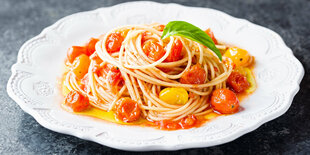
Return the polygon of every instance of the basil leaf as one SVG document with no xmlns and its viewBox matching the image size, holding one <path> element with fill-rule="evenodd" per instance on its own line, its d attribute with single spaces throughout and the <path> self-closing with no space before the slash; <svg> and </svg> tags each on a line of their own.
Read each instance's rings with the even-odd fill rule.
<svg viewBox="0 0 310 155">
<path fill-rule="evenodd" d="M 161 37 L 163 39 L 167 38 L 167 37 L 176 35 L 177 36 L 181 36 L 197 42 L 201 44 L 202 44 L 210 49 L 218 56 L 220 60 L 222 60 L 222 56 L 218 48 L 217 49 L 213 41 L 210 36 L 205 33 L 204 31 L 197 27 L 191 24 L 184 21 L 170 21 L 165 27 L 163 31 L 163 33 Z"/>
</svg>

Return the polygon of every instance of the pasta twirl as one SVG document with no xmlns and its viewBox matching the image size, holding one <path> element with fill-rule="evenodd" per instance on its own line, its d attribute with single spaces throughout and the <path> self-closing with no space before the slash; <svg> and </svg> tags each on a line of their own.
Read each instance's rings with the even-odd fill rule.
<svg viewBox="0 0 310 155">
<path fill-rule="evenodd" d="M 178 36 L 171 36 L 165 39 L 161 39 L 162 31 L 165 26 L 158 24 L 152 24 L 148 25 L 132 25 L 119 27 L 108 32 L 100 37 L 95 46 L 94 51 L 81 53 L 89 56 L 89 63 L 85 74 L 80 71 L 84 68 L 77 68 L 83 64 L 81 56 L 76 56 L 74 63 L 66 62 L 69 70 L 65 75 L 64 85 L 71 91 L 74 91 L 88 99 L 90 106 L 106 111 L 114 111 L 120 120 L 131 122 L 136 120 L 136 116 L 144 118 L 152 122 L 158 122 L 168 120 L 172 122 L 178 122 L 182 128 L 187 128 L 179 122 L 183 122 L 187 119 L 193 120 L 212 112 L 211 100 L 212 92 L 219 89 L 227 90 L 227 80 L 236 67 L 231 58 L 225 56 L 222 62 L 208 47 L 184 37 Z M 216 46 L 223 51 L 230 47 L 223 44 L 216 44 Z M 123 109 L 123 113 L 117 111 Z M 83 77 L 78 76 L 81 72 Z M 245 84 L 245 88 L 250 87 Z M 206 33 L 210 33 L 209 29 Z"/>
</svg>

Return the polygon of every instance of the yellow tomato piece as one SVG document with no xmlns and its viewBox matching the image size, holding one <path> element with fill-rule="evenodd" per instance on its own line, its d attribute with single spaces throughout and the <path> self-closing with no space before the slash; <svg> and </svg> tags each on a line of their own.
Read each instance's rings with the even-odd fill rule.
<svg viewBox="0 0 310 155">
<path fill-rule="evenodd" d="M 220 115 L 214 112 L 212 112 L 210 113 L 205 115 L 204 118 L 208 120 L 210 120 Z"/>
<path fill-rule="evenodd" d="M 244 75 L 245 76 L 246 76 L 246 72 L 244 67 L 241 67 L 239 66 L 235 68 L 234 71 L 238 72 Z"/>
<path fill-rule="evenodd" d="M 237 66 L 247 66 L 249 63 L 248 62 L 251 56 L 249 54 L 246 50 L 239 48 L 235 47 L 231 47 L 227 49 L 224 55 L 226 57 L 230 58 L 236 65 Z"/>
<path fill-rule="evenodd" d="M 62 93 L 65 97 L 70 91 L 66 85 L 65 85 L 63 81 L 62 86 Z"/>
<path fill-rule="evenodd" d="M 256 82 L 254 76 L 252 72 L 249 68 L 245 68 L 244 71 L 245 69 L 247 81 L 250 83 L 250 87 L 246 90 L 247 93 L 251 93 L 255 91 L 257 87 Z"/>
<path fill-rule="evenodd" d="M 83 54 L 79 56 L 74 60 L 73 65 L 73 71 L 77 78 L 82 79 L 84 76 L 88 71 L 88 70 L 90 64 L 90 60 L 88 56 L 84 54 Z"/>
<path fill-rule="evenodd" d="M 159 95 L 159 98 L 163 101 L 169 104 L 185 104 L 188 100 L 188 92 L 183 88 L 166 88 L 162 90 L 161 91 Z"/>
</svg>

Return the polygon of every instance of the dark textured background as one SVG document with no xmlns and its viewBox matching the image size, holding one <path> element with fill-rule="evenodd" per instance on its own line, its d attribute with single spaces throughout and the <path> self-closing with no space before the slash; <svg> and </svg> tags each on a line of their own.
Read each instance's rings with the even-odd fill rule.
<svg viewBox="0 0 310 155">
<path fill-rule="evenodd" d="M 193 0 L 183 0 L 181 1 L 172 1 L 184 5 L 215 8 L 236 17 L 243 18 L 255 23 L 271 29 L 280 34 L 286 43 L 293 51 L 295 55 L 302 63 L 305 69 L 305 76 L 301 84 L 301 89 L 295 97 L 291 108 L 282 116 L 274 120 L 263 125 L 256 130 L 243 136 L 232 142 L 214 147 L 197 149 L 190 149 L 173 152 L 164 152 L 168 154 L 200 154 L 204 153 L 219 154 L 310 154 L 310 76 L 306 74 L 310 71 L 310 0 L 234 0 L 230 1 L 222 0 L 211 1 Z M 10 70 L 11 65 L 16 62 L 17 53 L 22 44 L 27 40 L 40 33 L 42 29 L 52 24 L 62 17 L 78 12 L 90 10 L 102 7 L 114 5 L 123 2 L 123 0 L 102 0 L 92 1 L 78 0 L 74 1 L 32 0 L 0 0 L 0 154 L 93 154 L 125 154 L 125 152 L 100 145 L 96 143 L 83 140 L 74 137 L 53 132 L 40 126 L 31 116 L 22 111 L 14 101 L 8 97 L 6 90 L 6 85 L 11 73 Z M 162 152 L 147 152 L 150 154 L 162 154 Z M 159 1 L 166 3 L 169 1 L 163 0 Z M 126 152 L 132 154 L 137 154 L 132 152 Z"/>
</svg>

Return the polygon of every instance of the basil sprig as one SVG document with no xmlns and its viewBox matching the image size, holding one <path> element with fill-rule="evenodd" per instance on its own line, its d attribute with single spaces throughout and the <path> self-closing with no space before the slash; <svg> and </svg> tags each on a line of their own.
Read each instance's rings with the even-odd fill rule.
<svg viewBox="0 0 310 155">
<path fill-rule="evenodd" d="M 165 27 L 163 31 L 163 33 L 161 37 L 163 39 L 167 38 L 167 37 L 176 35 L 177 36 L 181 36 L 197 42 L 201 44 L 202 44 L 210 49 L 218 56 L 220 60 L 222 60 L 222 56 L 219 50 L 215 45 L 215 44 L 209 35 L 205 34 L 207 33 L 205 32 L 199 28 L 191 24 L 184 21 L 170 21 Z"/>
</svg>

